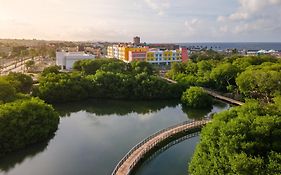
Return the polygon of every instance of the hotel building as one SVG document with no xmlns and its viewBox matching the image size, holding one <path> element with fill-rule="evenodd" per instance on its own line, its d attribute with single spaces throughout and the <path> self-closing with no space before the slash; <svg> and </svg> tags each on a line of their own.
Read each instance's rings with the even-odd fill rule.
<svg viewBox="0 0 281 175">
<path fill-rule="evenodd" d="M 141 47 L 137 47 L 128 45 L 112 45 L 114 46 L 109 46 L 107 49 L 107 57 L 110 58 L 114 58 L 122 60 L 125 62 L 140 61 L 146 61 L 153 64 L 163 65 L 164 64 L 168 65 L 173 62 L 184 62 L 188 61 L 188 52 L 187 48 L 181 48 L 173 50 L 164 50 L 157 48 L 150 48 L 146 46 Z"/>
</svg>

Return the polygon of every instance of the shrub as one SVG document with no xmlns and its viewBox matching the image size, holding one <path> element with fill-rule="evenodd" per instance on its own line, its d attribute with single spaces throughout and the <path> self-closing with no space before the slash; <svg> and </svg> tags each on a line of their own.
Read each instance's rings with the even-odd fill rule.
<svg viewBox="0 0 281 175">
<path fill-rule="evenodd" d="M 14 87 L 17 92 L 24 93 L 30 93 L 33 83 L 33 82 L 32 78 L 28 75 L 26 75 L 21 73 L 17 73 L 11 72 L 7 76 L 3 77 Z"/>
<path fill-rule="evenodd" d="M 45 68 L 42 73 L 41 75 L 43 76 L 47 76 L 46 75 L 51 73 L 58 74 L 60 69 L 60 67 L 58 66 L 52 66 Z"/>
<path fill-rule="evenodd" d="M 56 131 L 58 124 L 59 120 L 59 116 L 51 106 L 46 104 L 41 100 L 37 98 L 33 98 L 29 100 L 19 100 L 11 103 L 7 103 L 0 106 L 0 157 L 7 153 L 23 148 L 29 145 L 37 143 L 47 139 L 49 137 Z"/>
<path fill-rule="evenodd" d="M 209 174 L 214 175 L 236 174 L 245 175 L 252 175 L 256 174 L 263 175 L 276 175 L 281 173 L 281 148 L 280 144 L 281 122 L 280 113 L 273 108 L 259 104 L 256 102 L 249 102 L 241 107 L 234 108 L 224 112 L 215 115 L 211 123 L 202 129 L 200 142 L 197 146 L 193 157 L 189 167 L 189 173 L 195 175 Z"/>
<path fill-rule="evenodd" d="M 183 94 L 181 98 L 182 104 L 183 102 L 186 106 L 194 108 L 198 108 L 211 107 L 212 103 L 212 98 L 205 92 L 203 88 L 199 87 L 190 87 L 190 88 L 186 90 Z"/>
<path fill-rule="evenodd" d="M 16 91 L 15 89 L 7 80 L 0 78 L 0 104 L 3 103 L 4 103 L 14 100 L 16 95 Z"/>
</svg>

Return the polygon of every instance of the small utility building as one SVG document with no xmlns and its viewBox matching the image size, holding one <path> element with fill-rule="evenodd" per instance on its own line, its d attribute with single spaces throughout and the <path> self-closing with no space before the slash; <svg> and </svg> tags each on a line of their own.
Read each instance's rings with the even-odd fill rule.
<svg viewBox="0 0 281 175">
<path fill-rule="evenodd" d="M 95 59 L 95 55 L 90 54 L 83 52 L 71 52 L 59 51 L 61 52 L 56 52 L 56 65 L 60 66 L 62 69 L 66 69 L 68 70 L 73 68 L 73 65 L 76 61 L 90 59 Z"/>
</svg>

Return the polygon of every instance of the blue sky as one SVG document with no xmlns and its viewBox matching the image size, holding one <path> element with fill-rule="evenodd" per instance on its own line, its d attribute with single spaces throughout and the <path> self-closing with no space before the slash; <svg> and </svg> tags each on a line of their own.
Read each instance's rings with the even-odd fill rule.
<svg viewBox="0 0 281 175">
<path fill-rule="evenodd" d="M 55 40 L 84 40 L 107 41 L 131 41 L 131 38 L 136 35 L 141 36 L 142 40 L 148 42 L 229 42 L 242 41 L 281 42 L 281 0 L 206 0 L 202 1 L 194 0 L 46 0 L 42 1 L 36 0 L 0 0 L 0 38 L 31 38 Z"/>
</svg>

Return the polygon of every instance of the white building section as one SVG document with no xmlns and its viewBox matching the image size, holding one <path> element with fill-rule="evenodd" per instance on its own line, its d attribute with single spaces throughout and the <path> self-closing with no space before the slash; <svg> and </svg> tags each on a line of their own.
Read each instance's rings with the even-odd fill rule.
<svg viewBox="0 0 281 175">
<path fill-rule="evenodd" d="M 73 67 L 73 65 L 76 61 L 90 59 L 95 59 L 95 55 L 89 54 L 87 54 L 83 52 L 67 52 L 61 51 L 63 52 L 56 52 L 56 65 L 60 66 L 63 69 L 72 69 Z"/>
</svg>

